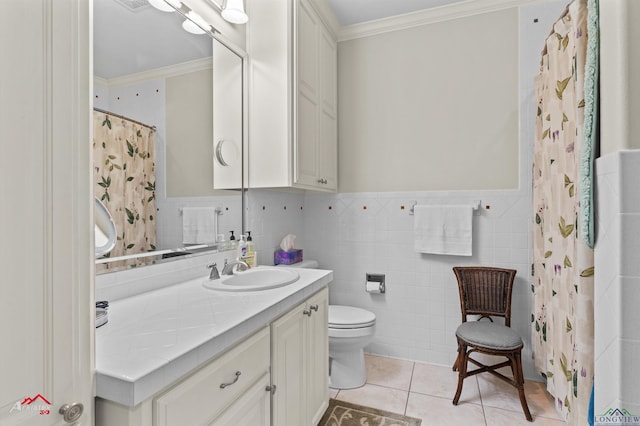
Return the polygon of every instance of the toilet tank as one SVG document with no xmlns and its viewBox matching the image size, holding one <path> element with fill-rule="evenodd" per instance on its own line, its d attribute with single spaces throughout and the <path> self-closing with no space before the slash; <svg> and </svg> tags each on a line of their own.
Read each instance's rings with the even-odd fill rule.
<svg viewBox="0 0 640 426">
<path fill-rule="evenodd" d="M 308 260 L 304 260 L 300 262 L 294 264 L 286 265 L 278 265 L 276 266 L 281 266 L 293 268 L 300 268 L 315 269 L 319 268 L 319 263 L 315 260 L 312 259 Z"/>
</svg>

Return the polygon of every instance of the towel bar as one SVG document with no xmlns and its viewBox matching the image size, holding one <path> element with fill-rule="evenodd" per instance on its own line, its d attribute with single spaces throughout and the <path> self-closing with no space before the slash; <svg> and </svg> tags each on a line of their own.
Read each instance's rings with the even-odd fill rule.
<svg viewBox="0 0 640 426">
<path fill-rule="evenodd" d="M 478 211 L 480 207 L 481 203 L 481 200 L 473 200 L 470 204 L 474 211 Z M 409 214 L 412 215 L 414 215 L 414 209 L 417 204 L 418 204 L 417 201 L 413 201 L 413 205 L 411 206 Z"/>
</svg>

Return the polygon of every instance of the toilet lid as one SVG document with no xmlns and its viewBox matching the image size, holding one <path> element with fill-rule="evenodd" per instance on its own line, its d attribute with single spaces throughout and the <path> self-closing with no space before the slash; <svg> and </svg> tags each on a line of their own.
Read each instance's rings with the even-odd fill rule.
<svg viewBox="0 0 640 426">
<path fill-rule="evenodd" d="M 375 314 L 367 310 L 351 306 L 335 305 L 330 305 L 328 313 L 328 322 L 330 328 L 338 328 L 343 329 L 368 327 L 374 325 L 376 319 Z"/>
</svg>

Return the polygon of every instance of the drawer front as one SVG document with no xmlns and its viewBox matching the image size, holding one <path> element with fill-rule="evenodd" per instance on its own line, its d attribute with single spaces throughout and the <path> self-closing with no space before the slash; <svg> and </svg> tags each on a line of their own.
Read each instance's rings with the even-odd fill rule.
<svg viewBox="0 0 640 426">
<path fill-rule="evenodd" d="M 246 340 L 208 365 L 155 399 L 154 404 L 154 411 L 155 423 L 159 426 L 175 426 L 207 424 L 217 415 L 237 399 L 269 370 L 270 360 L 270 335 L 267 327 Z"/>
</svg>

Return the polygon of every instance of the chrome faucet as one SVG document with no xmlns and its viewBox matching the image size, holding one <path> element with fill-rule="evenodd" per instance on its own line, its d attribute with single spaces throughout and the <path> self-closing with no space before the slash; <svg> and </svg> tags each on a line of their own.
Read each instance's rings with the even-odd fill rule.
<svg viewBox="0 0 640 426">
<path fill-rule="evenodd" d="M 220 279 L 220 275 L 218 270 L 217 267 L 217 263 L 214 262 L 214 263 L 207 265 L 207 268 L 210 268 L 211 270 L 209 278 L 211 280 L 215 280 Z"/>
<path fill-rule="evenodd" d="M 241 260 L 234 260 L 228 263 L 225 258 L 225 263 L 222 270 L 221 275 L 233 275 L 234 267 L 236 267 L 236 271 L 244 271 L 250 269 L 250 267 L 245 261 Z"/>
</svg>

